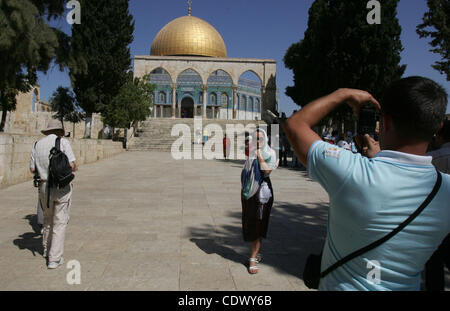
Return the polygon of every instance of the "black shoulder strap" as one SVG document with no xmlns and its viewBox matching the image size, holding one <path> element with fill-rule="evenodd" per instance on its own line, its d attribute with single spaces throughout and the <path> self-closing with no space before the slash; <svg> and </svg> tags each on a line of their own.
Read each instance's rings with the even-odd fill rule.
<svg viewBox="0 0 450 311">
<path fill-rule="evenodd" d="M 417 217 L 429 204 L 433 199 L 439 190 L 442 182 L 442 176 L 440 172 L 436 169 L 437 175 L 437 180 L 432 191 L 425 200 L 414 213 L 410 215 L 407 219 L 391 232 L 382 238 L 374 242 L 369 245 L 358 250 L 346 256 L 331 266 L 321 273 L 321 278 L 325 277 L 329 273 L 348 261 L 365 253 L 375 248 L 385 242 L 391 238 L 403 229 Z"/>
<path fill-rule="evenodd" d="M 61 138 L 58 136 L 56 139 L 55 143 L 55 147 L 57 151 L 58 151 L 62 150 L 60 148 L 60 142 Z"/>
</svg>

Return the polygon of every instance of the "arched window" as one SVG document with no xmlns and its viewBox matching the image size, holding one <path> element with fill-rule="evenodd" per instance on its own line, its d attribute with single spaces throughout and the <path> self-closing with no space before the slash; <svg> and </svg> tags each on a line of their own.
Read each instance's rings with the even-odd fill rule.
<svg viewBox="0 0 450 311">
<path fill-rule="evenodd" d="M 243 110 L 246 111 L 247 111 L 247 107 L 248 109 L 247 104 L 247 97 L 245 96 L 243 96 Z"/>
<path fill-rule="evenodd" d="M 249 100 L 249 111 L 252 112 L 254 111 L 254 101 L 253 97 L 250 97 Z"/>
<path fill-rule="evenodd" d="M 260 100 L 258 99 L 256 99 L 256 110 L 259 114 L 261 111 Z"/>
<path fill-rule="evenodd" d="M 165 103 L 166 101 L 166 94 L 164 92 L 160 92 L 159 97 L 159 102 L 161 103 Z"/>
<path fill-rule="evenodd" d="M 222 107 L 228 107 L 228 95 L 225 93 L 223 93 L 222 96 Z"/>
<path fill-rule="evenodd" d="M 216 105 L 217 101 L 216 95 L 213 93 L 211 93 L 210 96 L 210 105 Z"/>
</svg>

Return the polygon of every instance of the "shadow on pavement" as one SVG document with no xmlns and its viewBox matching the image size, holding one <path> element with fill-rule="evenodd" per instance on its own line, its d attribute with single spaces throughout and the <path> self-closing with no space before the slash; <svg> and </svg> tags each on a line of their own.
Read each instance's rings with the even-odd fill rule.
<svg viewBox="0 0 450 311">
<path fill-rule="evenodd" d="M 241 168 L 242 166 L 243 168 L 243 166 L 245 162 L 245 160 L 231 159 L 215 159 L 215 161 L 226 163 L 239 164 Z"/>
<path fill-rule="evenodd" d="M 297 205 L 286 202 L 275 202 L 272 209 L 267 238 L 263 240 L 261 252 L 263 256 L 262 263 L 273 267 L 288 274 L 302 278 L 303 269 L 307 256 L 311 253 L 320 253 L 323 247 L 326 235 L 326 229 L 328 213 L 328 205 L 319 203 L 308 203 L 304 205 Z M 233 212 L 226 216 L 232 220 L 230 224 L 219 226 L 215 229 L 209 225 L 189 228 L 191 239 L 201 250 L 208 254 L 217 254 L 228 260 L 247 265 L 250 244 L 243 241 L 241 227 L 241 212 Z"/>
<path fill-rule="evenodd" d="M 31 228 L 34 232 L 27 232 L 20 235 L 19 234 L 19 238 L 14 240 L 13 243 L 15 245 L 20 249 L 27 249 L 31 251 L 34 257 L 36 256 L 36 252 L 41 255 L 43 254 L 42 237 L 40 231 L 40 227 L 37 223 L 37 214 L 31 214 L 24 217 L 23 219 L 27 219 Z"/>
</svg>

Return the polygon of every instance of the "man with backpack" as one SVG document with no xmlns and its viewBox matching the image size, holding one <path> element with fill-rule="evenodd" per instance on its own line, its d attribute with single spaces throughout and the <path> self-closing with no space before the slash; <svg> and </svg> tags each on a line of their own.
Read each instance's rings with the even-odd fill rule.
<svg viewBox="0 0 450 311">
<path fill-rule="evenodd" d="M 73 172 L 77 170 L 75 162 L 75 157 L 69 142 L 63 138 L 65 132 L 62 123 L 58 120 L 52 119 L 49 123 L 47 128 L 41 132 L 46 136 L 38 141 L 34 146 L 31 153 L 30 165 L 30 169 L 33 174 L 37 171 L 39 178 L 38 185 L 39 189 L 41 204 L 44 214 L 43 243 L 44 252 L 43 256 L 48 258 L 48 269 L 55 269 L 65 261 L 62 256 L 64 249 L 64 242 L 66 229 L 69 218 L 69 211 L 71 203 Z"/>
</svg>

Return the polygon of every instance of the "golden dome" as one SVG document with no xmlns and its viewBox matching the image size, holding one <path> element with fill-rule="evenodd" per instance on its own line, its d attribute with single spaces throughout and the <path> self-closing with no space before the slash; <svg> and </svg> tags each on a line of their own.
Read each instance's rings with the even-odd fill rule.
<svg viewBox="0 0 450 311">
<path fill-rule="evenodd" d="M 152 45 L 150 54 L 156 56 L 197 56 L 220 57 L 226 57 L 227 53 L 225 44 L 221 36 L 214 27 L 202 19 L 192 16 L 182 16 L 170 22 L 164 27 L 160 31 L 155 38 Z"/>
</svg>

